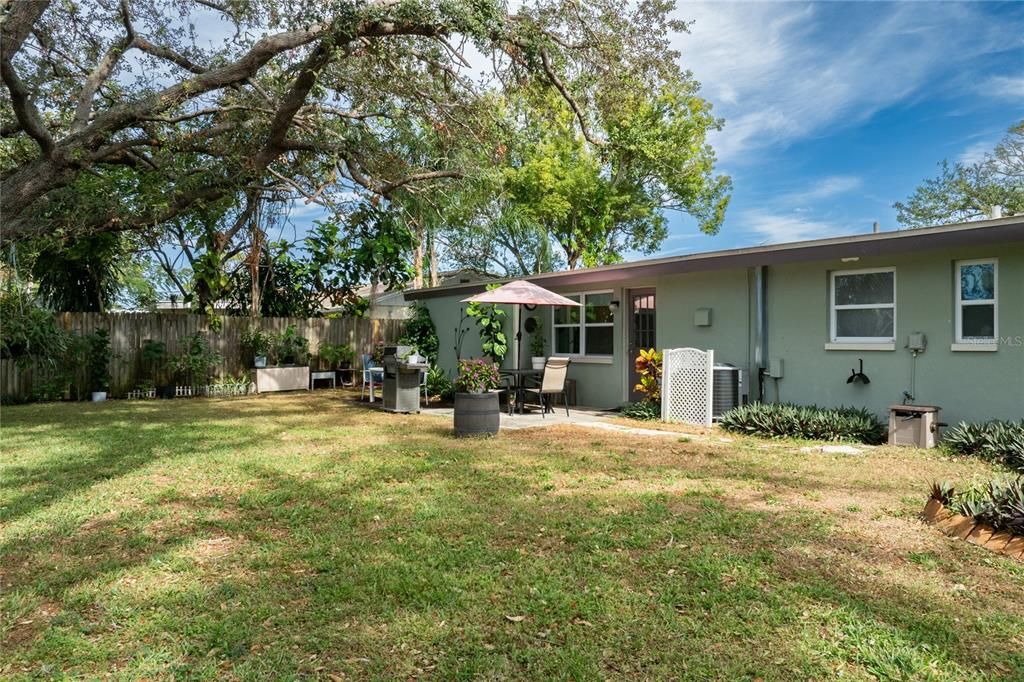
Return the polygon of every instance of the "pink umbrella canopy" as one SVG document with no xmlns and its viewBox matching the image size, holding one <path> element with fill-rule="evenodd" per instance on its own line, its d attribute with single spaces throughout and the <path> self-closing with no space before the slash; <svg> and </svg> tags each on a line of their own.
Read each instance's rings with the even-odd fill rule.
<svg viewBox="0 0 1024 682">
<path fill-rule="evenodd" d="M 524 280 L 515 280 L 492 290 L 486 291 L 462 300 L 462 302 L 474 302 L 500 304 L 543 305 L 552 306 L 582 306 L 577 302 Z"/>
</svg>

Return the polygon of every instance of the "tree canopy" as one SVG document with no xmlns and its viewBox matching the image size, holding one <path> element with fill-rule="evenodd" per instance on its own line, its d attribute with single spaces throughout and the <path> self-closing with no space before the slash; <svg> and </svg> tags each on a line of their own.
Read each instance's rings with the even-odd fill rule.
<svg viewBox="0 0 1024 682">
<path fill-rule="evenodd" d="M 964 222 L 988 217 L 992 208 L 998 206 L 1008 213 L 1024 213 L 1024 119 L 1010 128 L 1003 140 L 980 161 L 970 163 L 941 161 L 939 176 L 924 181 L 906 201 L 895 203 L 898 222 L 909 227 L 922 227 L 947 223 Z"/>
<path fill-rule="evenodd" d="M 377 256 L 376 268 L 399 269 L 415 250 L 420 279 L 425 256 L 436 272 L 439 242 L 450 247 L 450 257 L 489 266 L 497 258 L 524 270 L 605 262 L 631 249 L 649 253 L 664 237 L 663 209 L 680 209 L 695 216 L 704 231 L 716 231 L 728 201 L 729 179 L 714 174 L 714 156 L 704 136 L 718 125 L 691 75 L 680 67 L 669 40 L 686 25 L 670 18 L 671 1 L 645 0 L 625 8 L 612 0 L 541 0 L 513 11 L 499 0 L 85 0 L 73 3 L 25 0 L 5 4 L 0 31 L 0 73 L 8 96 L 0 100 L 0 191 L 4 202 L 4 243 L 118 232 L 138 233 L 137 245 L 162 266 L 168 283 L 203 309 L 248 271 L 250 286 L 277 255 L 266 252 L 283 207 L 298 202 L 321 207 L 340 230 L 365 240 L 358 218 L 368 205 L 392 212 L 410 227 L 413 240 L 369 240 L 401 247 Z M 464 248 L 482 234 L 492 235 L 488 248 Z M 358 251 L 335 245 L 334 257 L 358 255 Z M 336 280 L 324 287 L 350 290 L 353 283 Z M 339 267 L 353 277 L 367 269 Z"/>
</svg>

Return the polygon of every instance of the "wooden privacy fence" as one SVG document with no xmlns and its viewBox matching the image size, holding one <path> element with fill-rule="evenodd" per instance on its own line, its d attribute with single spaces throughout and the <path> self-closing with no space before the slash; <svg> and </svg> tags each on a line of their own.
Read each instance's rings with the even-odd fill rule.
<svg viewBox="0 0 1024 682">
<path fill-rule="evenodd" d="M 179 354 L 185 338 L 196 332 L 204 333 L 212 349 L 220 353 L 222 359 L 215 371 L 217 377 L 240 377 L 247 374 L 251 367 L 251 360 L 240 346 L 240 338 L 252 321 L 247 317 L 223 317 L 220 331 L 211 331 L 208 317 L 204 315 L 173 313 L 60 313 L 55 317 L 63 327 L 80 335 L 90 334 L 98 329 L 105 329 L 109 332 L 112 352 L 110 394 L 120 396 L 133 389 L 146 374 L 141 355 L 144 340 L 149 339 L 166 343 L 168 356 Z M 255 321 L 262 330 L 279 335 L 290 325 L 294 325 L 298 334 L 309 339 L 310 363 L 314 370 L 322 365 L 317 353 L 321 345 L 347 343 L 359 354 L 372 352 L 374 344 L 394 342 L 404 333 L 405 320 L 354 318 L 259 318 Z M 6 400 L 24 400 L 33 394 L 33 367 L 20 368 L 11 360 L 2 359 L 0 363 L 0 395 Z"/>
</svg>

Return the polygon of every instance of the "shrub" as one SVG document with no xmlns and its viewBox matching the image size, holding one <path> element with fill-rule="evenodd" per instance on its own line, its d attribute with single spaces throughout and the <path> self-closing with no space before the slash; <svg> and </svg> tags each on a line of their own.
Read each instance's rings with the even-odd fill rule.
<svg viewBox="0 0 1024 682">
<path fill-rule="evenodd" d="M 503 330 L 506 311 L 493 304 L 481 304 L 477 302 L 471 302 L 467 307 L 466 313 L 468 317 L 475 318 L 480 330 L 480 335 L 482 352 L 491 358 L 496 363 L 500 363 L 508 351 L 508 344 L 507 337 Z"/>
<path fill-rule="evenodd" d="M 640 402 L 628 403 L 622 407 L 621 414 L 626 417 L 633 419 L 645 421 L 652 421 L 661 419 L 661 408 L 660 404 L 649 400 L 639 401 Z"/>
<path fill-rule="evenodd" d="M 452 382 L 441 368 L 435 365 L 428 370 L 426 381 L 428 396 L 438 396 L 443 400 L 449 400 L 453 397 L 454 389 Z"/>
<path fill-rule="evenodd" d="M 635 391 L 645 394 L 647 400 L 654 402 L 660 402 L 661 381 L 663 362 L 663 355 L 654 348 L 642 350 L 635 360 L 635 368 L 639 378 L 639 383 L 634 387 Z"/>
<path fill-rule="evenodd" d="M 1020 422 L 995 420 L 984 423 L 960 423 L 945 432 L 942 442 L 943 449 L 954 454 L 976 456 L 1001 462 L 1020 473 L 1024 473 L 1024 418 Z"/>
<path fill-rule="evenodd" d="M 539 319 L 535 319 L 535 325 L 534 330 L 530 336 L 529 346 L 532 357 L 544 357 L 546 350 L 546 339 L 543 330 L 543 322 Z"/>
<path fill-rule="evenodd" d="M 823 408 L 776 403 L 754 403 L 735 408 L 721 416 L 719 423 L 722 428 L 734 432 L 776 438 L 790 437 L 816 440 L 851 441 L 877 445 L 885 441 L 886 429 L 877 416 L 862 408 Z"/>
<path fill-rule="evenodd" d="M 240 344 L 242 348 L 246 350 L 254 356 L 266 356 L 269 352 L 274 342 L 274 336 L 268 332 L 264 331 L 255 325 L 250 325 L 242 334 L 240 338 Z"/>
<path fill-rule="evenodd" d="M 300 365 L 305 363 L 309 353 L 309 343 L 308 339 L 298 334 L 294 325 L 288 325 L 284 332 L 274 338 L 272 349 L 275 364 L 291 364 Z"/>
<path fill-rule="evenodd" d="M 213 369 L 221 360 L 221 354 L 211 349 L 207 339 L 201 332 L 196 332 L 184 338 L 182 352 L 169 361 L 169 369 L 187 385 L 205 385 L 208 381 Z"/>
<path fill-rule="evenodd" d="M 500 374 L 496 364 L 486 359 L 475 359 L 473 360 L 462 360 L 459 364 L 459 373 L 455 383 L 456 390 L 462 392 L 476 393 L 496 389 L 500 382 Z"/>
<path fill-rule="evenodd" d="M 319 348 L 318 354 L 328 365 L 332 369 L 340 366 L 344 363 L 351 363 L 355 357 L 355 351 L 350 345 L 345 343 L 337 344 L 322 343 Z"/>
<path fill-rule="evenodd" d="M 971 485 L 962 490 L 955 490 L 949 483 L 933 484 L 932 496 L 945 504 L 958 513 L 969 516 L 998 530 L 1004 530 L 1020 535 L 1024 535 L 1024 476 L 1007 476 Z"/>
<path fill-rule="evenodd" d="M 398 343 L 402 345 L 409 345 L 415 348 L 418 353 L 426 357 L 431 364 L 436 363 L 439 349 L 439 342 L 436 329 L 427 306 L 420 302 L 416 302 L 413 307 L 413 316 L 406 322 L 405 332 Z"/>
<path fill-rule="evenodd" d="M 87 337 L 88 351 L 88 368 L 90 388 L 93 391 L 104 392 L 108 390 L 110 381 L 109 365 L 111 360 L 111 350 L 109 332 L 105 329 L 98 329 Z"/>
</svg>

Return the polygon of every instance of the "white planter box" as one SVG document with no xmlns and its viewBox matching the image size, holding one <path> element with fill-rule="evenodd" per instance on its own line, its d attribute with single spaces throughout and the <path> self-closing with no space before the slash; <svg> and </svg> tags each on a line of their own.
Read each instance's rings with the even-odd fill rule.
<svg viewBox="0 0 1024 682">
<path fill-rule="evenodd" d="M 273 367 L 254 369 L 254 380 L 257 393 L 294 390 L 310 390 L 310 371 L 308 365 L 299 367 Z"/>
</svg>

